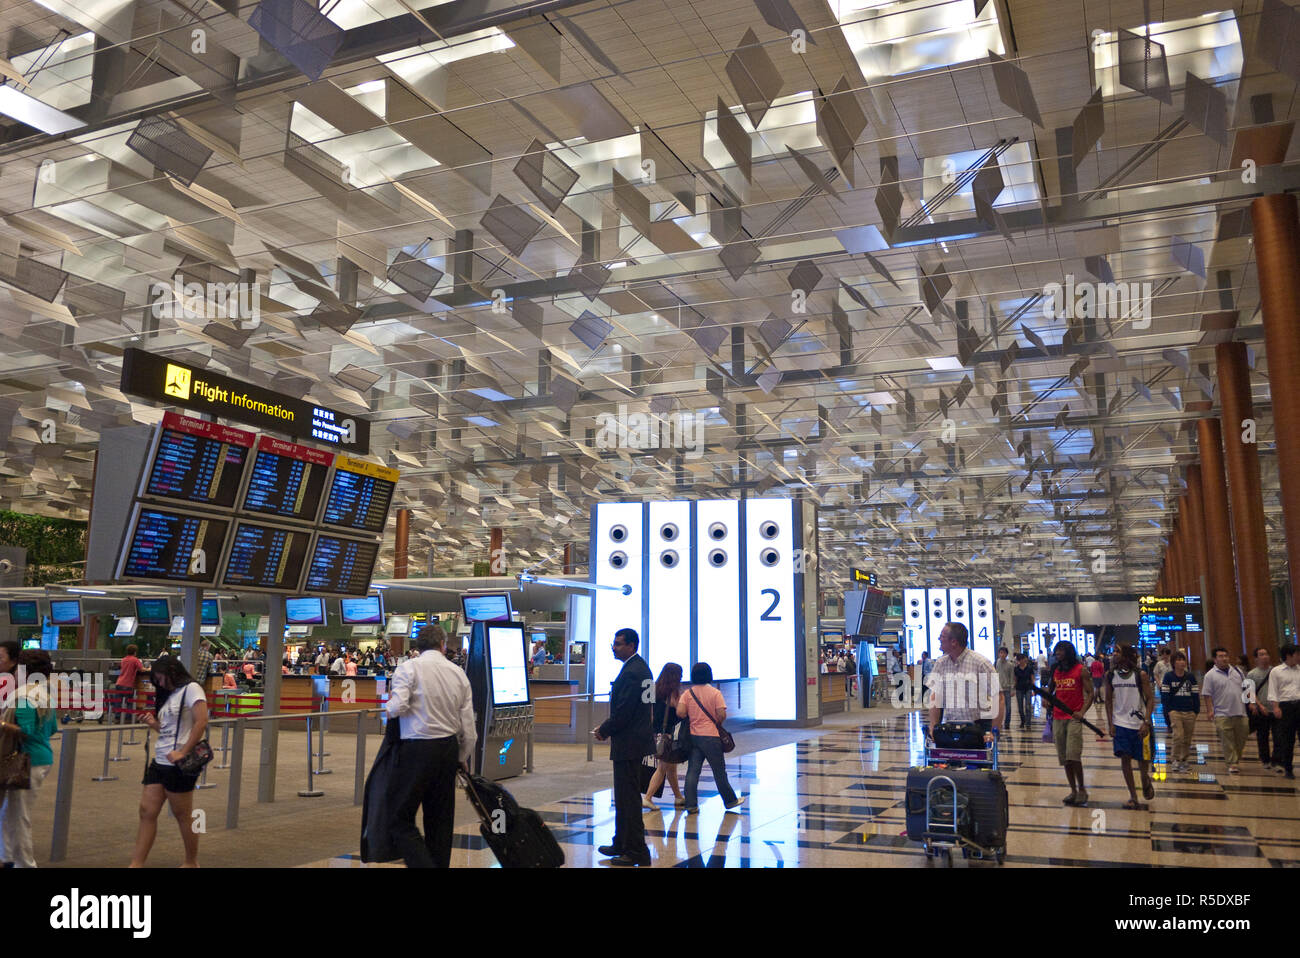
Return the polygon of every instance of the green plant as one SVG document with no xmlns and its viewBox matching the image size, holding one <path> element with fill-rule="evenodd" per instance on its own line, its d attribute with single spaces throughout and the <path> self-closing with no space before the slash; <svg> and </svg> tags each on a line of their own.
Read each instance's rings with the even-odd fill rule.
<svg viewBox="0 0 1300 958">
<path fill-rule="evenodd" d="M 0 545 L 26 549 L 27 585 L 41 585 L 83 577 L 87 529 L 87 523 L 73 520 L 29 515 L 6 510 L 0 512 Z"/>
</svg>

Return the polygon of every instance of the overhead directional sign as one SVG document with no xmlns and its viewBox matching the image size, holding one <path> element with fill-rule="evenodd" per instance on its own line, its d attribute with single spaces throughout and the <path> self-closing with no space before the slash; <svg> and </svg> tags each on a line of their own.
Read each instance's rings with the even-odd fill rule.
<svg viewBox="0 0 1300 958">
<path fill-rule="evenodd" d="M 126 348 L 124 355 L 120 388 L 122 392 L 163 404 L 185 408 L 253 425 L 272 431 L 361 454 L 369 453 L 370 425 L 368 420 L 341 411 L 318 405 L 172 359 L 134 348 Z"/>
</svg>

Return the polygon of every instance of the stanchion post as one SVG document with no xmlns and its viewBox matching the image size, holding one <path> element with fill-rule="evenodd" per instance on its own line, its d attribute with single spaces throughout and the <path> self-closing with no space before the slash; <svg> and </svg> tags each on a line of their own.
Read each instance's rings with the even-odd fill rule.
<svg viewBox="0 0 1300 958">
<path fill-rule="evenodd" d="M 230 767 L 229 758 L 229 736 L 230 728 L 229 724 L 222 723 L 222 742 L 221 746 L 222 758 L 222 764 L 213 766 L 218 769 L 226 769 Z"/>
<path fill-rule="evenodd" d="M 322 797 L 324 792 L 314 787 L 313 752 L 312 745 L 312 717 L 310 714 L 306 716 L 307 726 L 306 742 L 307 748 L 307 788 L 298 792 L 299 797 Z"/>
<path fill-rule="evenodd" d="M 533 763 L 534 745 L 533 728 L 530 726 L 527 731 L 526 738 L 526 751 L 525 770 L 528 774 L 533 772 Z"/>
<path fill-rule="evenodd" d="M 366 771 L 366 749 L 367 743 L 365 721 L 368 713 L 363 710 L 357 710 L 357 719 L 356 750 L 354 793 L 354 805 L 362 805 L 364 800 L 364 783 Z"/>
<path fill-rule="evenodd" d="M 588 710 L 586 724 L 590 725 L 594 711 L 594 689 L 589 687 L 588 694 Z M 594 737 L 591 731 L 587 730 L 587 749 L 586 762 L 593 762 Z"/>
<path fill-rule="evenodd" d="M 70 725 L 64 727 L 60 737 L 60 755 L 52 832 L 50 862 L 55 863 L 66 860 L 67 853 L 73 790 L 75 785 L 75 772 L 78 735 L 79 730 Z"/>
<path fill-rule="evenodd" d="M 124 730 L 122 726 L 124 722 L 124 712 L 120 708 L 114 710 L 114 713 L 110 715 L 110 725 L 116 725 L 118 729 L 116 733 L 117 741 L 116 754 L 111 760 L 115 762 L 128 761 L 129 759 L 123 756 L 124 734 Z M 111 737 L 113 732 L 106 733 Z"/>
<path fill-rule="evenodd" d="M 97 782 L 108 782 L 117 780 L 116 776 L 110 776 L 108 773 L 109 768 L 112 732 L 108 730 L 105 734 L 103 765 L 102 774 L 91 778 Z"/>
<path fill-rule="evenodd" d="M 327 753 L 324 751 L 325 739 L 325 727 L 328 719 L 322 715 L 319 719 L 319 725 L 317 731 L 316 768 L 314 774 L 319 775 L 330 774 L 332 770 L 324 768 L 323 763 L 324 758 Z M 327 705 L 321 710 L 328 711 Z"/>
<path fill-rule="evenodd" d="M 248 720 L 241 716 L 235 720 L 233 740 L 233 758 L 229 764 L 230 772 L 226 817 L 226 829 L 231 830 L 238 828 L 239 810 L 246 725 Z"/>
</svg>

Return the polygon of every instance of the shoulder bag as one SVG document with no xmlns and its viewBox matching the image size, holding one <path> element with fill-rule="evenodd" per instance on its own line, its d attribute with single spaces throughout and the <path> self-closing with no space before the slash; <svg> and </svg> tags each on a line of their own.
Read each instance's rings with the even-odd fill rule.
<svg viewBox="0 0 1300 958">
<path fill-rule="evenodd" d="M 0 734 L 0 789 L 31 789 L 31 771 L 30 756 L 21 750 L 22 732 Z M 10 708 L 3 717 L 4 723 L 15 724 L 16 712 Z"/>
<path fill-rule="evenodd" d="M 175 767 L 185 774 L 196 776 L 200 774 L 204 768 L 213 759 L 213 751 L 206 737 L 199 741 L 191 751 L 176 762 Z M 177 715 L 176 735 L 173 750 L 177 750 L 179 746 L 179 732 L 185 705 L 185 693 L 188 687 L 182 693 L 181 707 Z"/>
<path fill-rule="evenodd" d="M 718 730 L 720 743 L 724 753 L 728 753 L 734 750 L 735 746 L 735 742 L 733 737 L 716 719 L 709 710 L 704 707 L 692 689 L 690 692 L 691 696 L 699 707 L 710 719 Z"/>
</svg>

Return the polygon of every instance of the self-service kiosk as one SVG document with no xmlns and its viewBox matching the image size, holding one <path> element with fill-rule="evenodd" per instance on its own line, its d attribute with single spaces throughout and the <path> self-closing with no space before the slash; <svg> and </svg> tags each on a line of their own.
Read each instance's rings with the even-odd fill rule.
<svg viewBox="0 0 1300 958">
<path fill-rule="evenodd" d="M 525 737 L 532 729 L 534 713 L 528 679 L 528 638 L 522 624 L 513 622 L 508 592 L 466 594 L 461 597 L 465 620 L 472 625 L 466 669 L 471 685 L 478 741 L 474 759 L 474 772 L 489 780 L 505 779 L 522 774 L 525 762 Z"/>
</svg>

